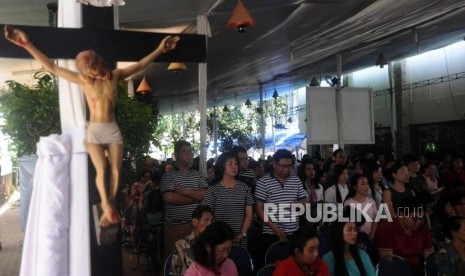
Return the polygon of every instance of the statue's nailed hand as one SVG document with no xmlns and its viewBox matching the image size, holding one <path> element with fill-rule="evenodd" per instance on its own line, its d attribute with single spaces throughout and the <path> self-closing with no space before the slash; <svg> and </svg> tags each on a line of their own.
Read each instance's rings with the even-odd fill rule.
<svg viewBox="0 0 465 276">
<path fill-rule="evenodd" d="M 177 43 L 180 39 L 180 37 L 178 36 L 166 36 L 160 43 L 159 48 L 161 49 L 162 53 L 166 53 L 176 48 Z"/>
<path fill-rule="evenodd" d="M 5 38 L 17 45 L 23 47 L 25 47 L 29 41 L 29 40 L 26 34 L 22 31 L 14 28 L 8 25 L 6 25 L 5 24 L 4 29 Z"/>
</svg>

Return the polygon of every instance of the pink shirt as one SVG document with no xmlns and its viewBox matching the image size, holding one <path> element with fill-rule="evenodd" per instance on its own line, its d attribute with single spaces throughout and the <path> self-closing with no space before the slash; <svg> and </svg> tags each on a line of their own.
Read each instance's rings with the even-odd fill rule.
<svg viewBox="0 0 465 276">
<path fill-rule="evenodd" d="M 197 263 L 198 262 L 193 262 L 191 266 L 185 271 L 184 276 L 220 276 L 218 275 L 225 276 L 238 276 L 238 272 L 236 266 L 232 260 L 228 258 L 223 263 L 220 268 L 219 274 L 218 274 L 207 268 Z"/>
<path fill-rule="evenodd" d="M 367 220 L 363 226 L 361 226 L 360 231 L 364 232 L 365 233 L 369 236 L 370 236 L 372 224 L 375 219 L 377 214 L 377 210 L 376 203 L 373 199 L 367 196 L 364 202 L 362 203 L 357 202 L 352 198 L 347 199 L 344 203 L 344 206 L 355 204 L 355 206 L 354 207 L 360 211 L 365 209 L 366 210 L 366 214 L 369 216 L 371 221 L 368 221 L 368 218 L 364 218 Z M 370 207 L 365 207 L 368 205 Z"/>
</svg>

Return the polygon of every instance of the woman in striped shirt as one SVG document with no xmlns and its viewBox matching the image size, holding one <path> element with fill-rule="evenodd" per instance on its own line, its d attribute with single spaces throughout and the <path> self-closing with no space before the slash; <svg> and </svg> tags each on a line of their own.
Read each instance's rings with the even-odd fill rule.
<svg viewBox="0 0 465 276">
<path fill-rule="evenodd" d="M 250 226 L 252 218 L 252 213 L 253 199 L 250 188 L 244 183 L 236 179 L 238 172 L 238 159 L 230 152 L 225 152 L 219 156 L 214 166 L 215 180 L 213 185 L 208 188 L 204 200 L 202 204 L 210 206 L 214 212 L 215 219 L 226 223 L 232 228 L 235 233 L 234 243 L 238 243 L 242 247 L 246 248 L 247 242 L 246 243 L 247 232 Z"/>
</svg>

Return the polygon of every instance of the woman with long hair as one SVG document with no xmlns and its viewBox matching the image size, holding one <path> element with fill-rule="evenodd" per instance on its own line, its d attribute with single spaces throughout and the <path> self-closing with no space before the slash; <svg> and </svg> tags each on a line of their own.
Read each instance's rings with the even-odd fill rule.
<svg viewBox="0 0 465 276">
<path fill-rule="evenodd" d="M 376 206 L 378 209 L 382 201 L 383 193 L 386 188 L 382 183 L 383 175 L 383 171 L 381 165 L 375 162 L 371 162 L 371 163 L 366 165 L 364 169 L 364 174 L 366 175 L 370 189 L 368 196 L 375 200 L 376 204 Z"/>
<path fill-rule="evenodd" d="M 350 217 L 357 213 L 352 207 L 346 207 L 343 212 L 343 216 L 345 219 L 339 217 L 337 221 L 332 223 L 330 227 L 331 232 L 331 250 L 323 256 L 323 260 L 327 263 L 331 276 L 343 276 L 347 275 L 352 276 L 358 275 L 363 276 L 372 276 L 376 275 L 375 270 L 369 257 L 370 256 L 357 246 L 357 241 L 358 229 L 364 222 L 363 216 L 359 215 L 360 220 L 356 220 Z"/>
<path fill-rule="evenodd" d="M 323 186 L 318 183 L 318 178 L 316 174 L 316 169 L 314 163 L 309 159 L 303 161 L 299 168 L 298 172 L 298 176 L 301 180 L 304 188 L 307 192 L 309 196 L 309 200 L 312 204 L 323 200 Z"/>
<path fill-rule="evenodd" d="M 334 178 L 336 182 L 333 186 L 329 187 L 325 192 L 325 201 L 329 203 L 333 203 L 335 204 L 339 203 L 343 203 L 349 191 L 347 183 L 349 178 L 348 169 L 343 165 L 335 165 L 333 170 L 334 174 Z"/>
<path fill-rule="evenodd" d="M 215 220 L 223 221 L 229 225 L 236 234 L 234 242 L 238 244 L 245 249 L 247 245 L 246 239 L 249 228 L 251 224 L 253 211 L 252 207 L 254 203 L 250 188 L 244 183 L 236 179 L 239 170 L 237 157 L 231 152 L 225 152 L 219 156 L 214 166 L 215 181 L 213 185 L 209 186 L 202 204 L 210 206 L 215 214 Z"/>
<path fill-rule="evenodd" d="M 373 244 L 373 239 L 374 239 L 377 226 L 376 218 L 377 212 L 376 202 L 368 196 L 370 189 L 366 175 L 360 174 L 354 174 L 351 179 L 351 184 L 349 188 L 349 193 L 345 201 L 344 206 L 350 206 L 360 211 L 364 210 L 364 214 L 367 215 L 365 223 L 360 227 L 357 240 L 357 244 L 369 254 L 370 258 L 374 265 L 377 261 L 377 250 Z"/>
<path fill-rule="evenodd" d="M 232 242 L 234 238 L 234 232 L 227 224 L 221 221 L 215 221 L 207 227 L 203 233 L 198 237 L 193 246 L 193 253 L 195 261 L 191 265 L 185 272 L 183 276 L 215 276 L 219 275 L 238 276 L 238 272 L 236 266 L 232 260 L 228 258 L 232 246 Z"/>
</svg>

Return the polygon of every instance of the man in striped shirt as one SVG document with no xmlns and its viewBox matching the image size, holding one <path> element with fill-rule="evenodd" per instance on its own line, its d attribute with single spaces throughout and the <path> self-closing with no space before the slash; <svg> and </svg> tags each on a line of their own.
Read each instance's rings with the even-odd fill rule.
<svg viewBox="0 0 465 276">
<path fill-rule="evenodd" d="M 191 230 L 191 214 L 203 199 L 208 185 L 203 176 L 197 171 L 190 168 L 193 157 L 193 151 L 190 143 L 186 141 L 180 140 L 175 143 L 174 152 L 176 159 L 173 170 L 163 175 L 160 186 L 165 204 L 165 225 L 164 229 L 165 249 L 165 256 L 171 253 L 174 247 L 174 243 L 178 240 L 188 235 Z"/>
<path fill-rule="evenodd" d="M 287 215 L 288 221 L 272 221 L 269 216 L 265 217 L 265 204 L 274 204 L 279 209 L 279 204 L 305 203 L 306 193 L 300 180 L 296 175 L 291 175 L 291 171 L 293 166 L 292 153 L 285 149 L 278 149 L 273 156 L 272 163 L 273 170 L 268 174 L 258 180 L 255 191 L 256 207 L 256 211 L 259 218 L 264 222 L 262 239 L 260 243 L 260 247 L 262 252 L 262 256 L 264 256 L 268 247 L 275 241 L 288 239 L 294 232 L 298 230 L 299 225 L 298 216 L 294 219 Z M 279 218 L 279 211 L 274 217 Z"/>
<path fill-rule="evenodd" d="M 234 146 L 231 150 L 232 154 L 239 160 L 239 171 L 237 176 L 237 180 L 238 179 L 245 183 L 248 187 L 252 189 L 253 195 L 255 190 L 256 182 L 256 178 L 255 173 L 253 169 L 248 169 L 249 160 L 248 157 L 247 151 L 244 147 L 240 146 Z"/>
</svg>

